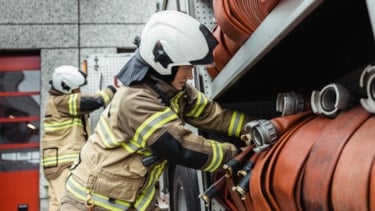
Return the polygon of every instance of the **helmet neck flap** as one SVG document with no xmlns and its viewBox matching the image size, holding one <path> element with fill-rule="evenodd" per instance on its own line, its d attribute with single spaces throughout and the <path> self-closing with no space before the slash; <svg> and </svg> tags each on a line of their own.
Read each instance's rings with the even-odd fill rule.
<svg viewBox="0 0 375 211">
<path fill-rule="evenodd" d="M 143 80 L 151 67 L 142 59 L 139 53 L 139 50 L 137 49 L 132 57 L 121 69 L 116 75 L 117 79 L 123 84 L 126 86 L 128 86 L 136 82 L 139 82 Z"/>
</svg>

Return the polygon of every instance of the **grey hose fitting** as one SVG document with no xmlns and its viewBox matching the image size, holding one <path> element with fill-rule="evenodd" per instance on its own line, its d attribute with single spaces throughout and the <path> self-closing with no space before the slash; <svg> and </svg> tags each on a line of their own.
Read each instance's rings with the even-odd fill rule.
<svg viewBox="0 0 375 211">
<path fill-rule="evenodd" d="M 365 108 L 368 112 L 373 113 L 375 113 L 375 65 L 368 65 L 363 71 L 360 77 L 360 87 L 366 89 L 367 97 L 368 98 L 362 98 L 361 97 L 360 102 L 363 108 Z"/>
<path fill-rule="evenodd" d="M 292 92 L 280 93 L 278 93 L 276 101 L 276 111 L 282 113 L 281 116 L 285 116 L 298 113 L 303 111 L 305 106 L 305 102 L 303 96 L 300 94 L 293 91 Z"/>
<path fill-rule="evenodd" d="M 332 83 L 327 85 L 320 91 L 313 91 L 311 95 L 311 107 L 313 112 L 318 115 L 324 115 L 330 117 L 336 117 L 339 111 L 345 110 L 350 107 L 351 101 L 351 96 L 348 89 L 344 86 L 338 83 Z"/>
<path fill-rule="evenodd" d="M 276 129 L 272 123 L 268 120 L 261 119 L 259 120 L 255 120 L 248 122 L 245 126 L 245 131 L 249 133 L 251 135 L 254 146 L 253 150 L 257 153 L 258 153 L 266 149 L 274 143 L 276 142 L 277 138 L 277 133 Z"/>
</svg>

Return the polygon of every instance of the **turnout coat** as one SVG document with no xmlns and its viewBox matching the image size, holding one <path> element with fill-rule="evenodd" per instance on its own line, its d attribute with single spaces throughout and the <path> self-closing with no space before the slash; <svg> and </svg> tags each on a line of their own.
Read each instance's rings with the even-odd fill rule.
<svg viewBox="0 0 375 211">
<path fill-rule="evenodd" d="M 64 169 L 71 167 L 72 163 L 78 156 L 81 149 L 91 132 L 88 120 L 88 114 L 93 111 L 108 104 L 111 100 L 116 90 L 113 86 L 108 86 L 108 87 L 94 94 L 87 94 L 79 93 L 65 94 L 53 89 L 49 89 L 49 95 L 43 122 L 43 137 L 41 146 L 42 148 L 42 163 L 45 177 L 49 180 L 57 178 Z"/>
<path fill-rule="evenodd" d="M 79 158 L 71 169 L 72 175 L 68 178 L 67 187 L 68 192 L 77 199 L 89 205 L 100 206 L 112 210 L 126 210 L 130 208 L 140 210 L 147 210 L 155 195 L 155 183 L 168 163 L 177 164 L 192 168 L 210 172 L 217 170 L 240 151 L 234 144 L 207 139 L 187 129 L 186 123 L 204 130 L 223 133 L 238 137 L 243 133 L 244 124 L 253 118 L 240 112 L 223 109 L 218 104 L 207 99 L 204 94 L 187 84 L 183 91 L 179 91 L 164 81 L 152 76 L 147 76 L 152 78 L 153 83 L 142 82 L 119 87 L 110 105 L 103 112 L 93 134 L 89 138 L 82 150 Z M 142 162 L 143 159 L 152 155 L 157 156 L 157 161 L 147 165 Z M 163 103 L 163 98 L 169 101 Z M 160 97 L 161 92 L 164 96 Z"/>
</svg>

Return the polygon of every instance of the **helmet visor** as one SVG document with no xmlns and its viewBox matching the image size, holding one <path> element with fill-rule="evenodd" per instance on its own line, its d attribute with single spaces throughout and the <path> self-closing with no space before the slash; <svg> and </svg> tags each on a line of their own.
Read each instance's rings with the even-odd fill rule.
<svg viewBox="0 0 375 211">
<path fill-rule="evenodd" d="M 213 52 L 214 48 L 218 45 L 218 41 L 216 39 L 206 26 L 202 24 L 200 24 L 199 28 L 202 33 L 204 36 L 208 45 L 209 50 L 205 57 L 202 58 L 202 59 L 191 61 L 189 62 L 193 65 L 207 65 L 212 64 L 214 63 Z"/>
</svg>

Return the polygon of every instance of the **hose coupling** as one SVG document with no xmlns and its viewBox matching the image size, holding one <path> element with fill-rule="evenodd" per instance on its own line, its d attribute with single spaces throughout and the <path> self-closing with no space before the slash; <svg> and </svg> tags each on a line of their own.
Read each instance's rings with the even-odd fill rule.
<svg viewBox="0 0 375 211">
<path fill-rule="evenodd" d="M 305 105 L 305 101 L 302 95 L 293 91 L 292 92 L 280 93 L 278 93 L 276 101 L 276 111 L 282 113 L 281 116 L 284 116 L 298 113 L 304 111 Z"/>
<path fill-rule="evenodd" d="M 263 151 L 272 145 L 277 139 L 277 133 L 276 129 L 272 123 L 268 120 L 261 119 L 259 120 L 255 120 L 248 122 L 245 126 L 245 130 L 251 135 L 254 146 L 253 150 L 257 153 Z"/>
<path fill-rule="evenodd" d="M 348 109 L 351 105 L 352 97 L 349 91 L 346 87 L 341 84 L 337 83 L 332 83 L 323 87 L 321 91 L 313 91 L 311 95 L 311 107 L 313 112 L 318 115 L 324 115 L 332 118 L 336 117 L 338 113 L 342 110 Z"/>
<path fill-rule="evenodd" d="M 360 87 L 365 89 L 367 94 L 367 98 L 362 98 L 361 97 L 360 102 L 363 108 L 365 108 L 368 112 L 373 113 L 375 113 L 375 65 L 374 65 L 369 64 L 363 71 L 360 77 Z"/>
</svg>

